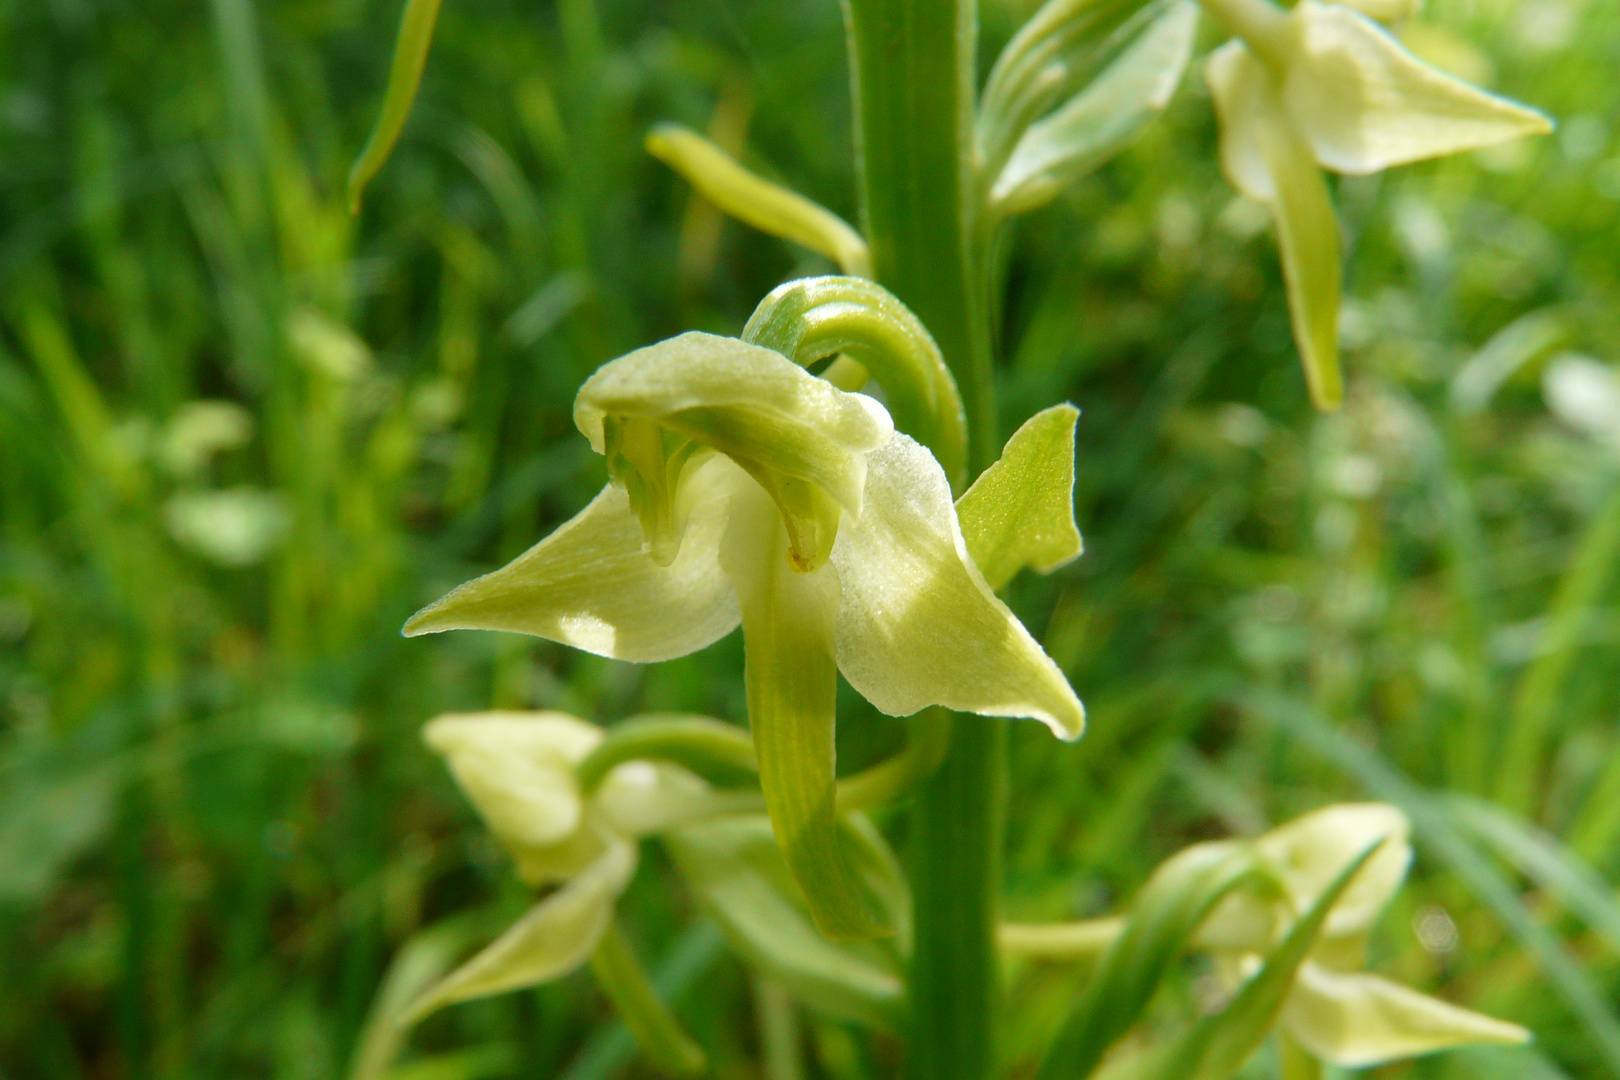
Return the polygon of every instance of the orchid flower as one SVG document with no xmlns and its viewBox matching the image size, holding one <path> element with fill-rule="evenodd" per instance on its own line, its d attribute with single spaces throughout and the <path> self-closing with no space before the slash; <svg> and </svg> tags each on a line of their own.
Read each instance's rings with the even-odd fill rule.
<svg viewBox="0 0 1620 1080">
<path fill-rule="evenodd" d="M 404 1016 L 409 1023 L 444 1005 L 555 980 L 585 964 L 611 932 L 615 903 L 637 869 L 637 839 L 688 820 L 708 795 L 707 783 L 676 765 L 634 760 L 614 766 L 587 796 L 575 771 L 602 742 L 605 732 L 593 724 L 559 712 L 492 712 L 441 716 L 424 727 L 423 740 L 444 757 L 454 778 L 513 860 L 518 877 L 535 889 L 557 886 L 497 940 L 422 994 Z"/>
<path fill-rule="evenodd" d="M 1263 957 L 1352 861 L 1381 837 L 1385 838 L 1331 909 L 1310 954 L 1300 966 L 1279 1014 L 1279 1028 L 1314 1057 L 1340 1067 L 1361 1068 L 1467 1044 L 1518 1044 L 1530 1037 L 1523 1028 L 1446 1003 L 1359 969 L 1363 965 L 1366 936 L 1406 876 L 1410 861 L 1409 825 L 1402 811 L 1386 804 L 1340 804 L 1309 813 L 1260 837 L 1254 844 L 1280 889 L 1268 896 L 1251 889 L 1236 891 L 1221 902 L 1197 931 L 1196 943 L 1213 954 L 1220 979 L 1234 989 L 1259 968 Z"/>
<path fill-rule="evenodd" d="M 747 698 L 767 810 L 788 862 L 809 896 L 818 926 L 832 938 L 861 938 L 889 931 L 839 847 L 835 786 L 834 709 L 837 673 L 883 712 L 903 717 L 935 704 L 963 712 L 1039 719 L 1064 739 L 1080 735 L 1084 709 L 1060 670 L 995 594 L 966 547 L 946 474 L 930 450 L 899 431 L 876 399 L 838 389 L 779 352 L 744 340 L 694 332 L 630 353 L 597 370 L 575 400 L 575 425 L 607 459 L 612 481 L 583 511 L 510 564 L 458 588 L 408 621 L 406 635 L 469 628 L 523 632 L 624 661 L 656 662 L 695 652 L 742 625 Z M 939 381 L 926 372 L 907 394 L 886 390 L 894 400 L 939 400 Z M 854 350 L 856 339 L 814 323 L 827 352 Z M 848 288 L 889 296 L 870 282 L 823 278 Z M 855 323 L 873 312 L 844 298 L 833 309 L 857 308 Z M 881 357 L 854 351 L 882 379 Z M 1073 529 L 1066 488 L 1063 513 Z"/>
<path fill-rule="evenodd" d="M 1205 71 L 1221 126 L 1220 156 L 1224 174 L 1242 193 L 1268 204 L 1274 212 L 1293 326 L 1313 402 L 1322 410 L 1336 409 L 1342 402 L 1337 323 L 1341 292 L 1339 232 L 1323 170 L 1359 175 L 1552 130 L 1545 115 L 1470 85 L 1418 60 L 1371 17 L 1399 18 L 1414 6 L 1403 0 L 1361 0 L 1344 4 L 1305 0 L 1286 11 L 1267 0 L 1203 0 L 1207 9 L 1238 36 L 1210 55 Z"/>
</svg>

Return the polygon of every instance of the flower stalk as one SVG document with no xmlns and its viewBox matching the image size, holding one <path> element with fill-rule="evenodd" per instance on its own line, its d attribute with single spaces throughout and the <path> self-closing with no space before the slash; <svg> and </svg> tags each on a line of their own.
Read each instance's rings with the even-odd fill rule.
<svg viewBox="0 0 1620 1080">
<path fill-rule="evenodd" d="M 976 264 L 979 241 L 974 143 L 976 5 L 970 0 L 846 0 L 862 206 L 876 278 L 910 307 L 933 334 L 961 392 L 967 423 L 969 476 L 989 465 L 998 451 L 986 269 Z M 939 769 L 920 788 L 915 805 L 910 865 L 915 903 L 909 1070 L 914 1080 L 986 1080 L 995 1064 L 993 1018 L 997 1011 L 996 929 L 1005 780 L 1005 723 L 976 717 L 955 722 L 951 747 Z"/>
</svg>

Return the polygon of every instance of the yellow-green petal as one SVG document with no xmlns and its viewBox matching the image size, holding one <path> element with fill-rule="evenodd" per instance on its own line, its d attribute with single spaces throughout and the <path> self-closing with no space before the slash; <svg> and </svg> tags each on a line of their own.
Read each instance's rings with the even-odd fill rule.
<svg viewBox="0 0 1620 1080">
<path fill-rule="evenodd" d="M 860 940 L 894 933 L 846 857 L 840 835 L 836 803 L 836 675 L 833 638 L 839 603 L 839 578 L 830 566 L 810 573 L 797 573 L 789 566 L 787 540 L 773 506 L 761 493 L 753 492 L 734 498 L 730 526 L 720 559 L 736 588 L 742 613 L 745 650 L 745 685 L 766 807 L 784 856 L 807 896 L 817 927 L 833 940 Z"/>
<path fill-rule="evenodd" d="M 655 662 L 682 656 L 707 646 L 737 627 L 740 618 L 731 585 L 719 568 L 717 550 L 725 528 L 725 507 L 738 474 L 725 462 L 715 458 L 686 479 L 692 490 L 691 526 L 675 560 L 661 567 L 647 551 L 642 527 L 621 487 L 609 485 L 582 512 L 507 566 L 463 585 L 415 615 L 403 629 L 407 636 L 457 629 L 501 630 L 535 635 L 604 656 L 637 662 Z"/>
<path fill-rule="evenodd" d="M 1261 144 L 1261 127 L 1273 110 L 1274 86 L 1269 73 L 1240 40 L 1233 39 L 1213 51 L 1206 60 L 1204 72 L 1211 94 L 1219 124 L 1219 154 L 1223 173 L 1238 190 L 1249 197 L 1270 203 L 1275 196 L 1275 189 Z"/>
<path fill-rule="evenodd" d="M 1552 127 L 1546 115 L 1471 85 L 1417 59 L 1375 21 L 1343 5 L 1303 0 L 1289 14 L 1287 61 L 1282 97 L 1291 121 L 1322 166 L 1342 173 L 1365 174 L 1396 165 L 1488 146 L 1522 136 L 1548 133 Z"/>
<path fill-rule="evenodd" d="M 1402 810 L 1384 803 L 1335 804 L 1309 813 L 1265 834 L 1256 842 L 1260 851 L 1279 872 L 1298 912 L 1309 908 L 1345 867 L 1381 837 L 1385 840 L 1345 890 L 1326 921 L 1322 935 L 1327 938 L 1358 934 L 1367 930 L 1386 907 L 1405 878 L 1411 862 L 1410 825 Z"/>
<path fill-rule="evenodd" d="M 831 557 L 841 588 L 836 634 L 838 666 L 853 687 L 886 714 L 907 716 L 931 704 L 986 715 L 1035 718 L 1066 740 L 1078 737 L 1084 728 L 1084 709 L 1061 671 L 991 589 L 968 554 L 943 470 L 925 448 L 899 433 L 868 457 L 867 489 L 862 513 L 842 525 Z"/>
<path fill-rule="evenodd" d="M 579 828 L 584 809 L 572 768 L 602 740 L 602 729 L 563 713 L 490 712 L 477 714 L 451 714 L 439 717 L 423 727 L 423 740 L 444 757 L 453 776 L 494 832 L 507 843 L 526 845 L 549 845 L 563 840 Z"/>
<path fill-rule="evenodd" d="M 1078 557 L 1083 547 L 1073 510 L 1075 429 L 1080 411 L 1066 403 L 1042 411 L 1025 422 L 1006 443 L 1000 456 L 955 503 L 966 549 L 991 589 L 999 591 L 1025 565 L 1044 575 Z"/>
<path fill-rule="evenodd" d="M 1321 411 L 1333 411 L 1343 404 L 1343 382 L 1339 353 L 1338 324 L 1342 287 L 1339 227 L 1325 178 L 1305 146 L 1278 111 L 1271 112 L 1260 128 L 1260 144 L 1276 192 L 1272 202 L 1294 337 L 1299 350 L 1312 403 Z"/>
<path fill-rule="evenodd" d="M 1363 1068 L 1454 1047 L 1475 1044 L 1521 1044 L 1530 1039 L 1524 1028 L 1432 998 L 1374 975 L 1361 973 L 1343 974 L 1306 961 L 1300 968 L 1279 1018 L 1284 1029 L 1314 1056 L 1342 1068 Z"/>
<path fill-rule="evenodd" d="M 1422 8 L 1422 0 L 1336 0 L 1334 1 L 1380 23 L 1388 25 L 1401 22 L 1417 14 Z"/>
<path fill-rule="evenodd" d="M 586 962 L 610 922 L 616 900 L 635 871 L 637 853 L 631 843 L 619 841 L 610 845 L 597 861 L 539 903 L 494 942 L 427 991 L 410 1008 L 401 1022 L 411 1024 L 444 1005 L 543 983 L 564 976 Z"/>
</svg>

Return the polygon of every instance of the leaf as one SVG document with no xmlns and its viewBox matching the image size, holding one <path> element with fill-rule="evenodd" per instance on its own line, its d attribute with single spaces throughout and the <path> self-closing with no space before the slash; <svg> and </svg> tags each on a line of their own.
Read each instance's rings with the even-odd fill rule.
<svg viewBox="0 0 1620 1080">
<path fill-rule="evenodd" d="M 1201 922 L 1223 897 L 1250 878 L 1258 866 L 1253 848 L 1239 843 L 1206 843 L 1187 848 L 1160 865 L 1132 903 L 1127 924 L 1100 959 L 1096 971 L 1042 1062 L 1037 1080 L 1072 1080 L 1090 1075 L 1108 1050 L 1136 1021 L 1148 1001 Z"/>
<path fill-rule="evenodd" d="M 723 211 L 765 233 L 799 244 L 832 259 L 844 273 L 860 277 L 872 277 L 871 257 L 865 239 L 839 216 L 797 193 L 763 179 L 743 167 L 713 143 L 687 128 L 673 124 L 661 124 L 646 135 L 646 150 L 674 170 Z"/>
<path fill-rule="evenodd" d="M 813 926 L 803 894 L 784 861 L 764 816 L 744 816 L 712 820 L 680 828 L 664 839 L 684 880 L 721 927 L 732 947 L 750 963 L 812 1008 L 855 1021 L 891 1029 L 898 1026 L 904 1014 L 903 957 L 910 900 L 905 881 L 886 846 L 864 818 L 854 814 L 844 818 L 843 835 L 849 856 L 866 881 L 869 894 L 885 905 L 886 917 L 901 929 L 894 939 L 846 944 L 828 940 Z"/>
<path fill-rule="evenodd" d="M 411 1002 L 449 970 L 466 937 L 465 919 L 457 916 L 413 934 L 396 952 L 374 997 L 370 1012 L 360 1035 L 348 1075 L 348 1080 L 377 1080 L 385 1075 L 395 1075 L 390 1070 L 406 1039 L 409 1027 L 400 1021 Z"/>
<path fill-rule="evenodd" d="M 544 983 L 571 972 L 586 962 L 609 924 L 616 901 L 635 870 L 637 855 L 633 845 L 620 841 L 609 846 L 599 860 L 537 904 L 499 938 L 417 998 L 401 1017 L 400 1023 L 413 1024 L 444 1005 Z"/>
<path fill-rule="evenodd" d="M 1377 838 L 1346 865 L 1266 957 L 1260 970 L 1244 984 L 1232 1001 L 1220 1013 L 1205 1017 L 1167 1050 L 1143 1080 L 1226 1080 L 1240 1069 L 1269 1033 L 1295 980 L 1295 975 L 1337 902 L 1365 863 L 1383 846 L 1385 837 Z"/>
<path fill-rule="evenodd" d="M 592 969 L 600 987 L 613 1003 L 621 1019 L 632 1033 L 646 1058 L 657 1071 L 676 1077 L 698 1076 L 707 1068 L 707 1055 L 685 1032 L 658 995 L 616 923 L 610 923 L 592 955 Z"/>
<path fill-rule="evenodd" d="M 1000 591 L 1024 566 L 1046 575 L 1080 555 L 1084 545 L 1074 518 L 1073 503 L 1075 428 L 1080 411 L 1066 403 L 1042 411 L 1025 422 L 1006 443 L 999 459 L 984 471 L 955 504 L 967 551 L 992 590 Z"/>
<path fill-rule="evenodd" d="M 1052 199 L 1063 188 L 1091 172 L 1123 149 L 1169 103 L 1190 59 L 1199 10 L 1191 0 L 1180 0 L 1142 29 L 1138 37 L 1082 90 L 1048 116 L 1027 127 L 991 188 L 989 199 L 995 212 L 1005 215 L 1022 214 Z"/>
<path fill-rule="evenodd" d="M 1620 954 L 1620 906 L 1612 886 L 1588 863 L 1555 836 L 1529 824 L 1502 809 L 1484 801 L 1453 793 L 1446 800 L 1455 820 L 1494 850 L 1498 855 L 1552 895 L 1608 942 L 1610 949 Z"/>
<path fill-rule="evenodd" d="M 128 777 L 127 766 L 115 760 L 74 772 L 18 767 L 20 756 L 14 757 L 0 793 L 0 900 L 30 905 L 44 899 L 76 858 L 103 840 L 113 824 L 117 801 Z"/>
<path fill-rule="evenodd" d="M 402 16 L 382 109 L 368 141 L 352 168 L 348 180 L 348 195 L 351 211 L 358 213 L 364 189 L 385 164 L 402 132 L 421 80 L 442 0 L 407 0 Z"/>
<path fill-rule="evenodd" d="M 1452 378 L 1449 387 L 1449 398 L 1452 408 L 1461 415 L 1471 416 L 1483 413 L 1498 390 L 1522 370 L 1533 369 L 1536 364 L 1569 343 L 1573 335 L 1568 315 L 1558 307 L 1544 307 L 1519 317 L 1492 335 Z"/>
</svg>

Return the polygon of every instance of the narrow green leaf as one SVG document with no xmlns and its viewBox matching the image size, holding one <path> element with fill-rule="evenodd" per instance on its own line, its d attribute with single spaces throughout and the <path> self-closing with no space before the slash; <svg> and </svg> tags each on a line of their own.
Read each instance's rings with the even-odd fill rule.
<svg viewBox="0 0 1620 1080">
<path fill-rule="evenodd" d="M 113 415 L 102 393 L 90 375 L 62 321 L 38 300 L 22 308 L 17 329 L 41 374 L 46 387 L 63 416 L 84 467 L 119 497 L 133 498 L 145 488 L 145 479 L 128 455 L 121 453 L 115 436 Z"/>
<path fill-rule="evenodd" d="M 1048 116 L 1033 123 L 1022 134 L 1005 166 L 995 178 L 988 198 L 994 213 L 1005 216 L 1024 213 L 1049 201 L 1065 187 L 1097 168 L 1123 149 L 1168 104 L 1190 60 L 1199 11 L 1193 0 L 1180 0 L 1142 29 L 1137 37 L 1082 90 Z"/>
<path fill-rule="evenodd" d="M 662 124 L 650 131 L 645 140 L 646 150 L 690 182 L 693 187 L 726 213 L 763 232 L 798 244 L 831 258 L 848 275 L 872 277 L 871 257 L 865 239 L 842 218 L 799 194 L 759 177 L 739 164 L 715 144 L 687 128 L 673 124 Z"/>
<path fill-rule="evenodd" d="M 442 0 L 407 0 L 401 21 L 382 109 L 368 141 L 352 168 L 348 180 L 348 196 L 351 212 L 358 213 L 364 189 L 385 164 L 402 132 L 420 84 Z"/>
<path fill-rule="evenodd" d="M 1533 371 L 1541 361 L 1568 344 L 1573 336 L 1569 316 L 1557 307 L 1545 307 L 1523 315 L 1492 335 L 1452 378 L 1449 387 L 1449 399 L 1454 412 L 1469 416 L 1483 413 L 1498 390 L 1522 371 Z"/>
<path fill-rule="evenodd" d="M 1449 796 L 1446 803 L 1457 821 L 1545 891 L 1557 897 L 1560 902 L 1608 942 L 1610 948 L 1620 954 L 1620 906 L 1613 889 L 1592 866 L 1563 844 L 1558 838 L 1485 801 L 1455 794 Z"/>
<path fill-rule="evenodd" d="M 1519 684 L 1502 749 L 1495 789 L 1496 801 L 1522 816 L 1533 816 L 1547 749 L 1546 744 L 1559 715 L 1561 690 L 1572 669 L 1591 609 L 1597 607 L 1615 574 L 1620 553 L 1620 487 L 1616 488 L 1584 530 L 1561 577 L 1547 616 L 1549 624 L 1547 646 L 1526 671 Z"/>
<path fill-rule="evenodd" d="M 1226 1080 L 1237 1072 L 1259 1046 L 1273 1026 L 1297 972 L 1335 904 L 1363 865 L 1384 845 L 1382 836 L 1351 860 L 1267 956 L 1261 969 L 1243 985 L 1236 996 L 1222 1012 L 1205 1017 L 1168 1049 L 1158 1068 L 1151 1070 L 1143 1080 Z"/>
<path fill-rule="evenodd" d="M 400 1021 L 412 1001 L 448 971 L 468 936 L 464 917 L 454 917 L 413 935 L 399 948 L 385 973 L 360 1036 L 348 1074 L 348 1080 L 376 1080 L 388 1074 L 406 1038 L 408 1027 Z"/>
<path fill-rule="evenodd" d="M 955 504 L 967 550 L 993 591 L 1000 589 L 1026 565 L 1044 575 L 1079 556 L 1084 546 L 1073 513 L 1074 439 L 1079 410 L 1066 403 L 1043 410 L 1024 423 L 1008 440 L 998 461 L 985 470 Z"/>
<path fill-rule="evenodd" d="M 1260 871 L 1253 848 L 1236 843 L 1208 843 L 1190 847 L 1159 866 L 1132 904 L 1127 926 L 1102 956 L 1096 972 L 1041 1065 L 1037 1080 L 1076 1080 L 1090 1075 L 1109 1048 L 1134 1024 L 1160 982 L 1205 917 L 1220 899 Z"/>
<path fill-rule="evenodd" d="M 782 856 L 769 823 L 763 814 L 712 820 L 676 829 L 664 841 L 686 883 L 721 927 L 732 947 L 750 963 L 812 1008 L 840 1017 L 890 1029 L 898 1025 L 905 996 L 902 967 L 904 933 L 891 940 L 853 943 L 830 941 L 815 928 L 806 898 Z M 881 838 L 863 817 L 848 816 L 842 834 L 857 870 L 865 876 L 868 890 L 884 904 L 886 917 L 904 930 L 911 899 L 903 876 Z"/>
<path fill-rule="evenodd" d="M 683 1030 L 660 998 L 616 922 L 612 922 L 605 930 L 591 957 L 593 974 L 654 1069 L 672 1077 L 693 1077 L 703 1073 L 707 1066 L 707 1055 Z"/>
<path fill-rule="evenodd" d="M 670 945 L 654 967 L 651 978 L 652 985 L 662 1000 L 677 1004 L 691 995 L 725 954 L 724 939 L 713 923 L 704 918 L 687 928 Z M 597 1026 L 558 1080 L 609 1080 L 622 1074 L 633 1060 L 636 1050 L 635 1038 L 621 1021 L 611 1021 Z"/>
<path fill-rule="evenodd" d="M 610 922 L 615 902 L 633 873 L 636 862 L 636 848 L 621 841 L 609 847 L 603 857 L 540 902 L 490 945 L 417 997 L 401 1016 L 400 1023 L 413 1024 L 444 1005 L 544 983 L 573 971 L 586 962 Z"/>
<path fill-rule="evenodd" d="M 517 1048 L 512 1043 L 496 1042 L 466 1049 L 419 1057 L 384 1074 L 387 1080 L 482 1080 L 510 1076 L 517 1066 L 518 1058 Z"/>
</svg>

